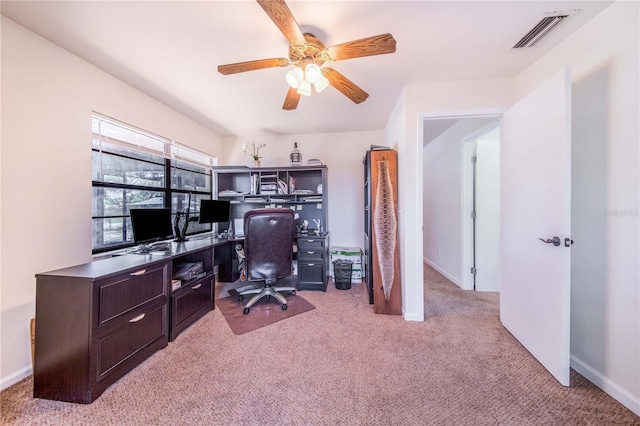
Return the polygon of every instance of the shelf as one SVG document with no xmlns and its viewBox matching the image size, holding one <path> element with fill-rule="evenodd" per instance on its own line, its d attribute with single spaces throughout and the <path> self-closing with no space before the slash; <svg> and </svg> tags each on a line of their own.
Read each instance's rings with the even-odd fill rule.
<svg viewBox="0 0 640 426">
<path fill-rule="evenodd" d="M 240 192 L 228 190 L 229 191 L 222 191 L 217 195 L 224 197 L 233 197 L 244 196 L 249 195 L 249 192 Z"/>
<path fill-rule="evenodd" d="M 209 272 L 202 273 L 197 276 L 194 278 L 187 281 L 182 281 L 180 287 L 176 289 L 171 292 L 172 294 L 180 291 L 186 287 L 187 287 L 195 283 L 200 280 L 207 278 L 209 278 L 213 276 L 213 271 L 209 271 Z"/>
<path fill-rule="evenodd" d="M 262 196 L 258 195 L 254 195 L 243 197 L 243 199 L 235 199 L 229 200 L 231 204 L 240 204 L 247 203 L 256 204 L 264 203 L 268 204 L 277 203 L 291 204 L 314 203 L 321 203 L 325 201 L 322 194 L 306 194 L 297 198 L 299 196 L 288 194 L 263 194 Z M 225 199 L 234 197 L 219 197 Z M 308 199 L 311 197 L 317 197 L 319 198 Z M 286 198 L 280 198 L 282 197 L 288 197 Z"/>
</svg>

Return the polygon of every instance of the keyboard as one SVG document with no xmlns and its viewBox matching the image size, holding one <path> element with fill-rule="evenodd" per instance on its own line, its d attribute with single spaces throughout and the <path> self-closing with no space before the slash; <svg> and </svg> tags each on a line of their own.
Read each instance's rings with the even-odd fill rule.
<svg viewBox="0 0 640 426">
<path fill-rule="evenodd" d="M 171 242 L 155 242 L 157 243 L 142 244 L 127 252 L 129 253 L 136 254 L 149 254 L 152 252 L 155 254 L 161 254 L 161 252 L 165 252 L 171 249 Z"/>
<path fill-rule="evenodd" d="M 146 246 L 146 248 L 150 251 L 165 251 L 170 250 L 171 246 L 170 243 L 166 242 L 161 242 L 157 243 L 154 243 Z"/>
</svg>

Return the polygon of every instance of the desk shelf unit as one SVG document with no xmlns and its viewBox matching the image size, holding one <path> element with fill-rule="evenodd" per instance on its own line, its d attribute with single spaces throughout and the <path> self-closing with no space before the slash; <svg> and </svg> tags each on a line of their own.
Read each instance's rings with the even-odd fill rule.
<svg viewBox="0 0 640 426">
<path fill-rule="evenodd" d="M 243 218 L 246 212 L 259 208 L 291 208 L 297 213 L 296 228 L 299 230 L 304 221 L 308 222 L 308 234 L 298 234 L 298 288 L 302 290 L 326 290 L 329 269 L 328 242 L 328 209 L 327 166 L 297 166 L 293 167 L 269 167 L 265 168 L 229 167 L 214 168 L 214 196 L 218 199 L 231 201 L 230 220 Z M 300 245 L 311 245 L 313 249 L 307 248 L 301 263 L 300 252 Z M 312 233 L 317 227 L 315 220 L 320 222 L 320 236 Z M 224 274 L 226 279 L 233 280 L 237 276 Z M 235 229 L 236 235 L 241 230 Z M 313 252 L 312 256 L 307 254 Z"/>
<path fill-rule="evenodd" d="M 294 208 L 299 217 L 296 221 L 296 226 L 300 226 L 304 220 L 308 221 L 310 230 L 316 228 L 313 219 L 320 221 L 320 225 L 326 232 L 328 228 L 327 219 L 327 166 L 299 166 L 295 167 L 273 168 L 249 168 L 245 167 L 231 168 L 214 168 L 214 193 L 217 199 L 231 201 L 231 219 L 241 219 L 247 211 L 258 208 L 271 207 L 289 207 Z"/>
</svg>

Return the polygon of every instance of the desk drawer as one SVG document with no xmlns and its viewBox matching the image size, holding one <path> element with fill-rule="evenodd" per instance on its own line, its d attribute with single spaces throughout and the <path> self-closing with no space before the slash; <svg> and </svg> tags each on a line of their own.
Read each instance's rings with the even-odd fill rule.
<svg viewBox="0 0 640 426">
<path fill-rule="evenodd" d="M 111 323 L 115 320 L 146 304 L 154 304 L 168 298 L 168 263 L 161 264 L 127 272 L 105 280 L 97 281 L 95 287 L 95 297 L 97 301 L 97 324 L 99 328 L 104 328 L 107 323 Z"/>
<path fill-rule="evenodd" d="M 324 239 L 318 239 L 306 238 L 302 237 L 297 239 L 298 251 L 324 251 Z"/>
<path fill-rule="evenodd" d="M 312 262 L 304 262 L 298 261 L 298 283 L 313 283 L 322 284 L 324 281 L 324 264 L 322 261 L 314 263 Z"/>
<path fill-rule="evenodd" d="M 95 361 L 95 379 L 97 383 L 109 377 L 114 378 L 107 381 L 111 383 L 135 366 L 141 361 L 132 362 L 139 354 L 144 357 L 145 349 L 152 346 L 155 342 L 162 341 L 161 345 L 165 347 L 168 340 L 167 304 L 165 303 L 131 318 L 126 322 L 114 327 L 107 333 L 97 338 L 94 348 L 96 352 Z"/>
<path fill-rule="evenodd" d="M 180 289 L 171 295 L 171 313 L 172 339 L 175 337 L 173 332 L 182 325 L 182 323 L 189 320 L 191 316 L 199 312 L 203 307 L 207 311 L 213 309 L 213 293 L 214 289 L 213 282 L 213 273 L 206 277 Z"/>
<path fill-rule="evenodd" d="M 307 249 L 302 251 L 299 249 L 297 254 L 297 258 L 299 262 L 322 262 L 324 253 L 322 250 L 311 250 Z"/>
</svg>

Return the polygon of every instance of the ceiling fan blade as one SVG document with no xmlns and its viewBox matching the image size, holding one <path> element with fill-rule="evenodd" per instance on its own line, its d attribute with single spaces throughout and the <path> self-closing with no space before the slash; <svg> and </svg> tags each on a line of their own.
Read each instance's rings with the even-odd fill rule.
<svg viewBox="0 0 640 426">
<path fill-rule="evenodd" d="M 390 33 L 379 35 L 352 41 L 330 47 L 326 49 L 331 59 L 335 61 L 362 57 L 376 55 L 392 53 L 396 52 L 396 41 Z"/>
<path fill-rule="evenodd" d="M 286 110 L 293 110 L 297 108 L 301 95 L 296 91 L 298 90 L 290 87 L 288 91 L 283 105 L 283 109 Z"/>
<path fill-rule="evenodd" d="M 222 74 L 226 75 L 261 69 L 276 67 L 284 67 L 290 64 L 289 60 L 285 58 L 273 58 L 271 59 L 265 59 L 242 62 L 218 66 L 218 71 Z"/>
<path fill-rule="evenodd" d="M 290 44 L 297 45 L 304 45 L 306 42 L 305 38 L 290 10 L 284 0 L 256 0 L 280 30 Z"/>
<path fill-rule="evenodd" d="M 350 99 L 355 103 L 358 104 L 366 100 L 369 95 L 354 83 L 337 71 L 329 67 L 322 68 L 322 73 L 329 81 L 331 85 Z"/>
</svg>

